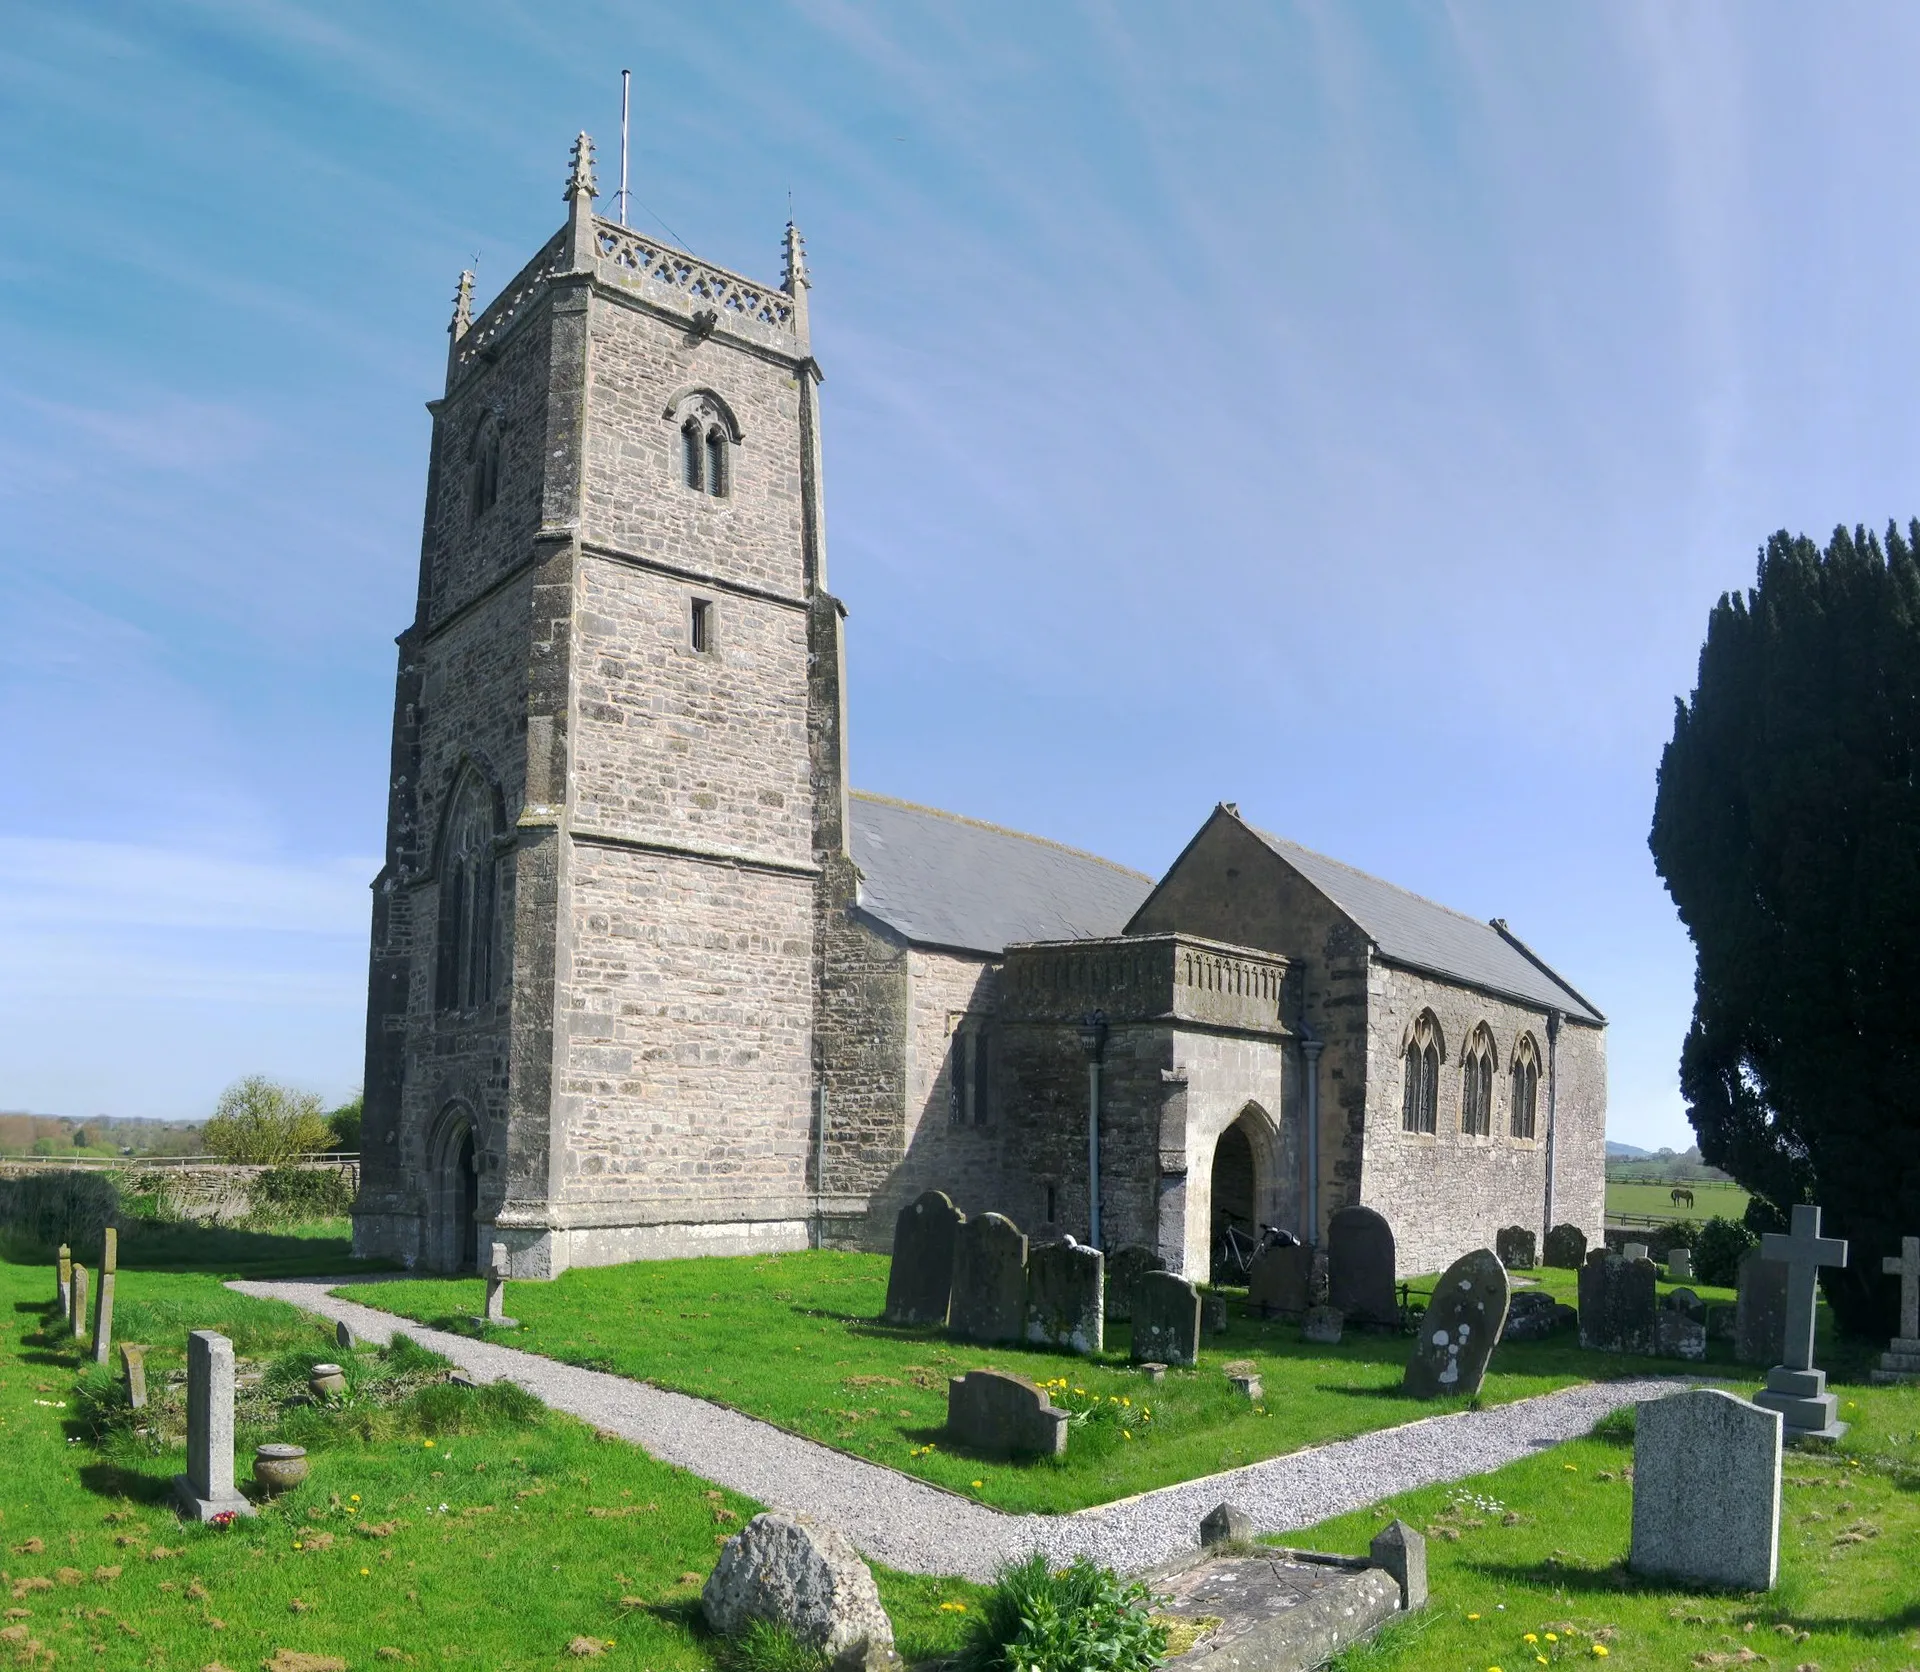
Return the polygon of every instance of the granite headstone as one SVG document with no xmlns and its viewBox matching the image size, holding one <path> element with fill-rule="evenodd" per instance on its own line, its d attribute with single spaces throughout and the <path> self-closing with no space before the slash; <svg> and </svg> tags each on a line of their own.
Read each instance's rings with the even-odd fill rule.
<svg viewBox="0 0 1920 1672">
<path fill-rule="evenodd" d="M 1767 1366 L 1781 1361 L 1785 1331 L 1787 1267 L 1765 1259 L 1756 1246 L 1741 1257 L 1737 1271 L 1737 1294 L 1735 1328 L 1735 1357 L 1743 1363 Z"/>
<path fill-rule="evenodd" d="M 1536 1234 L 1531 1228 L 1513 1225 L 1500 1229 L 1496 1234 L 1495 1251 L 1503 1266 L 1510 1271 L 1534 1269 L 1536 1262 Z"/>
<path fill-rule="evenodd" d="M 929 1190 L 901 1209 L 896 1219 L 884 1317 L 888 1323 L 905 1326 L 940 1326 L 947 1322 L 953 1276 L 955 1238 L 966 1217 L 943 1191 Z"/>
<path fill-rule="evenodd" d="M 174 1480 L 175 1495 L 183 1515 L 203 1523 L 220 1514 L 254 1515 L 253 1506 L 236 1490 L 234 1470 L 235 1407 L 235 1361 L 231 1340 L 215 1332 L 196 1330 L 188 1335 L 188 1363 L 187 1472 Z"/>
<path fill-rule="evenodd" d="M 977 1369 L 949 1380 L 948 1435 L 958 1444 L 988 1457 L 1061 1456 L 1066 1453 L 1069 1413 L 1053 1406 L 1045 1390 L 1025 1378 L 991 1369 Z"/>
<path fill-rule="evenodd" d="M 1583 1349 L 1651 1355 L 1655 1350 L 1657 1270 L 1649 1259 L 1630 1259 L 1609 1253 L 1603 1247 L 1593 1249 L 1578 1276 L 1579 1341 Z"/>
<path fill-rule="evenodd" d="M 1304 1313 L 1310 1304 L 1309 1283 L 1314 1251 L 1305 1244 L 1294 1244 L 1263 1249 L 1255 1259 L 1248 1273 L 1248 1306 L 1258 1317 L 1295 1317 Z"/>
<path fill-rule="evenodd" d="M 1780 1415 L 1719 1389 L 1691 1389 L 1640 1404 L 1636 1413 L 1630 1570 L 1647 1578 L 1752 1591 L 1769 1591 L 1777 1579 L 1781 1489 L 1782 1420 Z"/>
<path fill-rule="evenodd" d="M 1115 1250 L 1108 1256 L 1106 1270 L 1105 1313 L 1107 1321 L 1125 1321 L 1131 1317 L 1133 1285 L 1147 1272 L 1166 1270 L 1166 1260 L 1157 1251 L 1137 1244 L 1126 1244 Z"/>
<path fill-rule="evenodd" d="M 1543 1250 L 1543 1262 L 1548 1267 L 1566 1269 L 1583 1269 L 1587 1254 L 1587 1237 L 1580 1227 L 1566 1222 L 1551 1228 L 1546 1235 Z"/>
</svg>

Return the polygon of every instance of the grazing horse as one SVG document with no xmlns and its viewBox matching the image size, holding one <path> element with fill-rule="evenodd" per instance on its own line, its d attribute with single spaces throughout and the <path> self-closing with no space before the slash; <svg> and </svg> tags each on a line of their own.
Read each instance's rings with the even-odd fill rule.
<svg viewBox="0 0 1920 1672">
<path fill-rule="evenodd" d="M 1689 1188 L 1674 1188 L 1670 1194 L 1671 1205 L 1675 1207 L 1685 1206 L 1691 1208 L 1695 1205 L 1694 1194 Z"/>
</svg>

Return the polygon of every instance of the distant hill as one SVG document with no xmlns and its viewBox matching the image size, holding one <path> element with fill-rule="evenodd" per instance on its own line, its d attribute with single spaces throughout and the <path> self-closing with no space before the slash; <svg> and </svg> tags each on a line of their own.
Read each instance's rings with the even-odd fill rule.
<svg viewBox="0 0 1920 1672">
<path fill-rule="evenodd" d="M 1605 1154 L 1608 1159 L 1646 1159 L 1651 1157 L 1653 1152 L 1622 1142 L 1607 1140 L 1605 1147 Z"/>
<path fill-rule="evenodd" d="M 110 1156 L 126 1153 L 157 1155 L 194 1153 L 199 1147 L 200 1123 L 99 1117 L 87 1120 L 0 1110 L 0 1155 L 83 1156 Z"/>
</svg>

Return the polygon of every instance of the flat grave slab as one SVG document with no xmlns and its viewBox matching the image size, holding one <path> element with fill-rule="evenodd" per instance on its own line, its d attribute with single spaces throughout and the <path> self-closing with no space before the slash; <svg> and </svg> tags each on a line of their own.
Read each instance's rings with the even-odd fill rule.
<svg viewBox="0 0 1920 1672">
<path fill-rule="evenodd" d="M 1302 1672 L 1321 1665 L 1342 1648 L 1365 1637 L 1401 1609 L 1400 1586 L 1392 1575 L 1357 1558 L 1330 1557 L 1277 1548 L 1247 1554 L 1243 1546 L 1237 1553 L 1197 1552 L 1162 1565 L 1142 1577 L 1155 1597 L 1155 1614 L 1166 1622 L 1200 1627 L 1199 1636 L 1178 1654 L 1170 1654 L 1163 1665 L 1186 1672 Z"/>
</svg>

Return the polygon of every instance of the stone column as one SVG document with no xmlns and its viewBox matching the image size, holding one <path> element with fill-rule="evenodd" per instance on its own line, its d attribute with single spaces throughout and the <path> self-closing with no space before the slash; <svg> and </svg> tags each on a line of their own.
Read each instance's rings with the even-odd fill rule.
<svg viewBox="0 0 1920 1672">
<path fill-rule="evenodd" d="M 232 1341 L 213 1331 L 191 1331 L 188 1340 L 188 1470 L 174 1481 L 175 1496 L 182 1514 L 203 1523 L 224 1512 L 252 1516 L 255 1509 L 237 1492 L 234 1479 L 235 1367 Z"/>
<path fill-rule="evenodd" d="M 114 1293 L 117 1274 L 117 1229 L 110 1227 L 104 1232 L 104 1245 L 95 1307 L 93 1357 L 96 1365 L 108 1364 L 112 1333 Z"/>
</svg>

